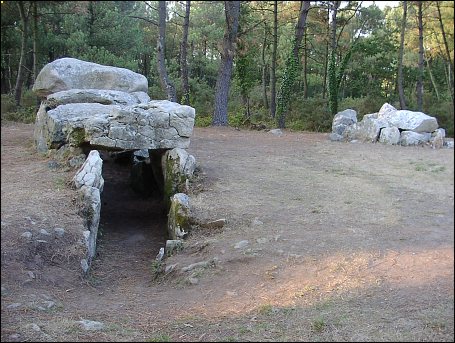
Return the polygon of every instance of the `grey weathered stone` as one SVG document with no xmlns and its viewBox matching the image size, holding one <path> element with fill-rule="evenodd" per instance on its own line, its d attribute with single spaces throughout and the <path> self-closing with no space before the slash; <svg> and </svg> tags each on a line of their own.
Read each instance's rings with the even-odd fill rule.
<svg viewBox="0 0 455 343">
<path fill-rule="evenodd" d="M 237 242 L 234 246 L 235 249 L 242 249 L 246 247 L 247 245 L 248 247 L 249 241 L 247 240 L 244 240 Z"/>
<path fill-rule="evenodd" d="M 443 147 L 444 145 L 445 131 L 443 128 L 439 128 L 432 133 L 430 141 L 431 145 L 433 149 L 439 149 Z"/>
<path fill-rule="evenodd" d="M 329 139 L 332 141 L 343 141 L 344 139 L 345 138 L 341 135 L 336 133 L 334 133 L 333 132 L 329 134 Z M 343 131 L 344 133 L 344 130 Z"/>
<path fill-rule="evenodd" d="M 438 128 L 438 124 L 436 118 L 430 116 L 424 113 L 406 110 L 399 110 L 395 111 L 391 111 L 381 117 L 385 119 L 390 123 L 390 126 L 395 126 L 402 130 L 412 131 L 420 133 L 427 132 L 432 132 Z"/>
<path fill-rule="evenodd" d="M 46 104 L 43 102 L 37 114 L 34 137 L 38 150 L 45 153 L 50 148 L 59 147 L 68 143 L 74 146 L 80 146 L 85 143 L 110 149 L 157 149 L 188 148 L 190 141 L 190 137 L 193 131 L 195 114 L 194 108 L 164 100 L 129 106 L 111 105 L 104 105 L 96 103 L 67 104 L 58 106 L 54 109 L 47 109 Z"/>
<path fill-rule="evenodd" d="M 195 158 L 186 152 L 186 150 L 180 148 L 176 148 L 167 151 L 162 157 L 162 166 L 164 181 L 164 197 L 166 201 L 174 194 L 176 193 L 185 191 L 186 180 L 192 178 L 195 168 Z"/>
<path fill-rule="evenodd" d="M 25 232 L 21 234 L 21 237 L 26 238 L 24 239 L 30 240 L 32 237 L 32 233 L 28 231 L 25 231 Z"/>
<path fill-rule="evenodd" d="M 393 106 L 387 103 L 384 103 L 380 109 L 377 115 L 383 117 L 381 116 L 385 116 L 392 112 L 397 111 L 397 109 Z"/>
<path fill-rule="evenodd" d="M 92 150 L 89 154 L 86 160 L 74 177 L 73 181 L 77 189 L 81 188 L 83 186 L 94 187 L 98 188 L 101 193 L 104 185 L 104 180 L 102 176 L 102 168 L 103 162 L 97 150 Z"/>
<path fill-rule="evenodd" d="M 55 232 L 56 236 L 61 237 L 63 237 L 65 233 L 65 229 L 63 228 L 56 227 L 58 228 L 54 228 L 54 234 Z"/>
<path fill-rule="evenodd" d="M 145 76 L 139 74 L 127 69 L 102 65 L 71 58 L 61 58 L 50 63 L 43 67 L 36 79 L 32 90 L 40 97 L 45 97 L 53 93 L 74 89 L 104 89 L 128 92 L 148 92 L 148 82 Z"/>
<path fill-rule="evenodd" d="M 184 267 L 180 270 L 183 272 L 187 272 L 197 268 L 206 268 L 210 266 L 212 262 L 213 261 L 200 261 L 202 262 L 197 262 L 189 265 L 186 267 Z"/>
<path fill-rule="evenodd" d="M 87 257 L 81 261 L 81 266 L 84 272 L 87 273 L 96 252 L 96 242 L 100 217 L 101 207 L 101 198 L 100 193 L 102 192 L 104 184 L 104 180 L 102 176 L 102 161 L 97 150 L 92 150 L 89 154 L 86 161 L 73 178 L 73 182 L 80 192 L 82 200 L 83 211 L 86 222 L 86 231 L 82 232 L 87 250 Z"/>
<path fill-rule="evenodd" d="M 452 140 L 449 140 L 445 139 L 444 142 L 444 147 L 451 149 L 454 149 L 454 142 L 453 138 Z"/>
<path fill-rule="evenodd" d="M 49 107 L 54 108 L 60 105 L 74 103 L 97 103 L 107 105 L 132 105 L 142 103 L 135 94 L 121 91 L 98 89 L 70 89 L 68 90 L 54 93 L 47 96 L 47 103 Z M 146 100 L 146 97 L 142 96 L 143 100 Z"/>
<path fill-rule="evenodd" d="M 334 141 L 339 141 L 343 139 L 338 139 L 338 136 L 342 136 L 346 128 L 347 127 L 354 124 L 355 123 L 357 123 L 357 113 L 355 110 L 351 109 L 347 109 L 345 110 L 337 113 L 334 117 L 332 124 L 332 133 L 335 134 L 329 138 Z"/>
<path fill-rule="evenodd" d="M 168 226 L 167 224 L 168 234 L 169 238 L 173 240 L 184 238 L 187 234 L 190 229 L 190 223 L 189 219 L 190 213 L 189 197 L 183 193 L 177 193 L 172 196 L 170 208 L 168 216 Z"/>
<path fill-rule="evenodd" d="M 76 322 L 80 324 L 81 324 L 82 328 L 88 331 L 92 331 L 101 330 L 103 329 L 105 325 L 101 322 L 83 319 L 79 321 Z"/>
<path fill-rule="evenodd" d="M 419 133 L 412 131 L 402 131 L 400 137 L 399 145 L 400 144 L 404 146 L 417 145 L 423 144 L 429 141 L 431 137 L 431 133 Z"/>
<path fill-rule="evenodd" d="M 380 134 L 379 141 L 380 142 L 385 144 L 394 145 L 398 144 L 400 139 L 400 132 L 398 128 L 394 127 L 387 127 L 382 129 Z"/>
<path fill-rule="evenodd" d="M 279 136 L 283 135 L 283 133 L 281 129 L 273 129 L 268 132 L 271 133 L 274 135 Z"/>
</svg>

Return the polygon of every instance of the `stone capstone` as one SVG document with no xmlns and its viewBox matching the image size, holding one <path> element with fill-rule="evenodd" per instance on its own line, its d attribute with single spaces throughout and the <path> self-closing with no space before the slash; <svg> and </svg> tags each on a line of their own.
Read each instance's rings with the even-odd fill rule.
<svg viewBox="0 0 455 343">
<path fill-rule="evenodd" d="M 49 107 L 54 108 L 60 105 L 72 103 L 97 103 L 107 105 L 133 105 L 150 101 L 150 97 L 144 92 L 129 93 L 121 91 L 96 89 L 69 89 L 71 90 L 62 91 L 51 94 L 47 96 L 47 103 Z"/>
<path fill-rule="evenodd" d="M 105 105 L 97 103 L 84 103 L 59 105 L 54 109 L 46 110 L 45 102 L 41 105 L 37 115 L 35 130 L 35 141 L 39 151 L 45 152 L 50 148 L 56 148 L 68 143 L 74 146 L 80 146 L 86 143 L 107 149 L 161 149 L 188 148 L 190 141 L 190 137 L 193 131 L 195 114 L 194 108 L 164 100 L 155 100 L 147 103 L 129 106 L 113 105 Z"/>
<path fill-rule="evenodd" d="M 44 98 L 50 94 L 73 89 L 100 89 L 113 90 L 127 92 L 148 92 L 148 82 L 145 76 L 124 68 L 112 67 L 84 61 L 72 58 L 61 58 L 50 63 L 43 67 L 36 79 L 32 90 L 40 97 Z"/>
</svg>

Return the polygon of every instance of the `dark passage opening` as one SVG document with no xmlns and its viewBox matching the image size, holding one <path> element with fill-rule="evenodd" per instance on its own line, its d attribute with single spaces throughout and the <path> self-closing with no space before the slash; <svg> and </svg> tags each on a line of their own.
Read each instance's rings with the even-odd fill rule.
<svg viewBox="0 0 455 343">
<path fill-rule="evenodd" d="M 103 269 L 110 268 L 128 276 L 135 273 L 142 274 L 148 269 L 158 253 L 160 248 L 165 246 L 167 218 L 162 195 L 155 181 L 151 165 L 146 158 L 133 155 L 133 151 L 119 152 L 100 151 L 100 155 L 103 160 L 102 174 L 104 179 L 104 188 L 101 194 L 101 207 L 99 233 L 97 243 L 97 254 Z"/>
</svg>

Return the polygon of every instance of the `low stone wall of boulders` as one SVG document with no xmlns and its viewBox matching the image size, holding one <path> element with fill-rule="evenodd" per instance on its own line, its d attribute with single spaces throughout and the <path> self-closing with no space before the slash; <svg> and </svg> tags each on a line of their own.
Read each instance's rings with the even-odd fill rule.
<svg viewBox="0 0 455 343">
<path fill-rule="evenodd" d="M 149 84 L 144 76 L 127 69 L 101 65 L 71 58 L 62 58 L 47 64 L 38 75 L 32 90 L 41 98 L 41 104 L 36 117 L 34 138 L 37 149 L 42 154 L 51 155 L 66 167 L 80 167 L 73 179 L 74 187 L 79 190 L 86 227 L 82 238 L 87 249 L 86 257 L 80 261 L 84 273 L 88 273 L 93 258 L 96 252 L 96 243 L 101 207 L 101 195 L 104 183 L 102 172 L 103 161 L 98 150 L 108 151 L 114 154 L 129 153 L 133 159 L 134 164 L 132 173 L 141 170 L 141 164 L 148 164 L 153 172 L 154 181 L 163 195 L 163 199 L 170 211 L 167 230 L 170 242 L 167 246 L 181 246 L 178 240 L 184 238 L 190 228 L 188 224 L 189 210 L 188 183 L 195 171 L 195 158 L 186 152 L 194 126 L 195 112 L 194 108 L 163 100 L 151 100 L 147 93 Z"/>
<path fill-rule="evenodd" d="M 453 140 L 449 140 L 445 138 L 445 129 L 439 128 L 437 119 L 424 113 L 406 110 L 398 110 L 386 102 L 377 113 L 366 114 L 360 122 L 357 121 L 357 114 L 355 110 L 349 109 L 343 111 L 336 114 L 332 123 L 332 132 L 329 137 L 333 141 L 343 141 L 379 142 L 384 144 L 408 146 L 415 145 L 423 145 L 427 144 L 434 148 L 439 148 L 446 147 L 453 148 Z"/>
</svg>

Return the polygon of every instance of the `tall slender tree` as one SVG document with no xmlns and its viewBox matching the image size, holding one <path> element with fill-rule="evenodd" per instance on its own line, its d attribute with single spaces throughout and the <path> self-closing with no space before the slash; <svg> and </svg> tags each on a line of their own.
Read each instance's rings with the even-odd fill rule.
<svg viewBox="0 0 455 343">
<path fill-rule="evenodd" d="M 160 76 L 161 85 L 166 94 L 169 101 L 176 102 L 176 95 L 175 88 L 170 79 L 167 72 L 165 60 L 165 44 L 166 22 L 166 1 L 158 1 L 159 23 L 159 33 L 157 41 L 157 60 L 158 72 Z"/>
<path fill-rule="evenodd" d="M 403 13 L 401 29 L 401 33 L 399 53 L 398 60 L 398 80 L 397 78 L 400 105 L 401 109 L 407 109 L 406 104 L 403 86 L 403 64 L 404 42 L 405 34 L 407 15 L 407 1 L 403 1 Z"/>
<path fill-rule="evenodd" d="M 212 119 L 212 125 L 217 126 L 228 126 L 228 99 L 231 80 L 233 61 L 236 49 L 235 44 L 237 36 L 240 11 L 240 1 L 225 1 L 225 10 L 226 26 L 222 46 L 220 67 L 219 67 L 215 90 L 215 102 L 214 111 Z"/>
<path fill-rule="evenodd" d="M 22 24 L 21 41 L 21 46 L 19 63 L 17 76 L 14 93 L 15 101 L 17 105 L 20 105 L 22 93 L 23 84 L 25 79 L 25 74 L 26 70 L 25 66 L 26 58 L 26 50 L 28 34 L 28 25 L 29 15 L 30 9 L 27 10 L 25 7 L 25 2 L 19 1 L 17 3 L 19 11 L 21 24 Z"/>
<path fill-rule="evenodd" d="M 190 100 L 189 95 L 190 93 L 188 77 L 188 72 L 187 51 L 188 39 L 189 23 L 190 13 L 191 1 L 187 0 L 185 7 L 185 14 L 183 28 L 183 33 L 181 45 L 181 56 L 180 65 L 181 69 L 182 89 L 183 98 L 182 102 L 186 105 L 190 105 Z"/>
<path fill-rule="evenodd" d="M 423 18 L 422 1 L 417 1 L 418 9 L 418 19 L 419 41 L 419 48 L 418 69 L 419 71 L 416 89 L 417 97 L 417 105 L 418 111 L 423 111 L 423 83 L 424 63 L 424 59 L 423 36 Z"/>
<path fill-rule="evenodd" d="M 276 71 L 277 57 L 278 35 L 278 2 L 275 0 L 273 6 L 273 15 L 274 19 L 273 32 L 272 58 L 271 65 L 270 87 L 271 91 L 270 110 L 271 117 L 275 119 L 276 111 Z"/>
<path fill-rule="evenodd" d="M 295 28 L 295 34 L 291 53 L 290 53 L 286 62 L 286 68 L 283 75 L 277 102 L 277 124 L 279 128 L 285 128 L 285 118 L 290 105 L 292 88 L 297 77 L 298 65 L 298 55 L 306 23 L 308 13 L 310 6 L 310 1 L 302 1 L 301 4 L 298 21 Z"/>
</svg>

